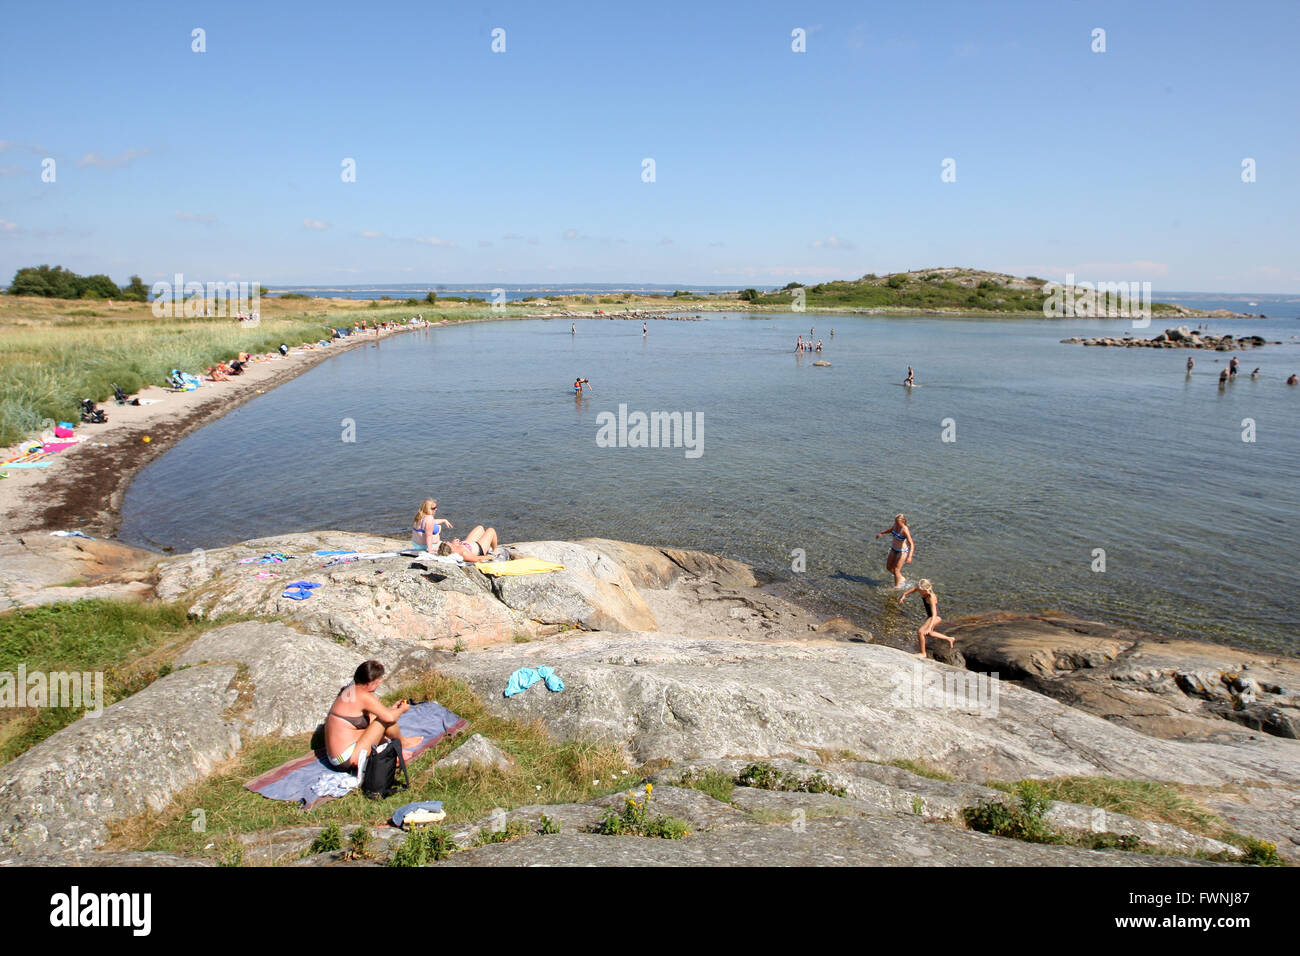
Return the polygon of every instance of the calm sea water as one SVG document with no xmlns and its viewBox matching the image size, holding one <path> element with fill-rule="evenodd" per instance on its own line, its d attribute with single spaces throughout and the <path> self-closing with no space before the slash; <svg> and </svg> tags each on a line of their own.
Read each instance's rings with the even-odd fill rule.
<svg viewBox="0 0 1300 956">
<path fill-rule="evenodd" d="M 1211 331 L 1261 335 L 1288 343 L 1241 354 L 1246 373 L 1222 392 L 1216 384 L 1227 353 L 1071 347 L 1058 342 L 1071 335 L 1122 334 L 1128 323 L 917 319 L 806 315 L 752 317 L 713 315 L 699 322 L 653 321 L 644 339 L 636 322 L 584 320 L 570 336 L 568 320 L 486 323 L 411 333 L 341 354 L 188 437 L 143 471 L 126 494 L 122 538 L 181 551 L 294 530 L 337 528 L 407 536 L 419 500 L 434 495 L 459 531 L 489 523 L 507 540 L 601 536 L 708 550 L 742 559 L 788 582 L 796 596 L 888 633 L 906 633 L 917 622 L 897 610 L 883 568 L 887 544 L 872 537 L 900 511 L 908 513 L 919 550 L 907 576 L 934 580 L 946 619 L 992 609 L 1058 609 L 1177 635 L 1294 650 L 1300 617 L 1296 562 L 1300 551 L 1300 390 L 1283 384 L 1300 366 L 1300 319 L 1211 321 Z M 677 411 L 703 415 L 703 454 L 691 459 L 682 448 L 604 448 L 597 445 L 598 417 L 622 404 L 630 411 Z M 822 356 L 792 355 L 793 339 L 812 325 L 826 346 Z M 595 391 L 576 401 L 570 385 L 578 374 L 590 379 Z M 909 364 L 922 388 L 899 387 Z M 806 572 L 792 572 L 796 548 L 806 553 Z M 355 421 L 355 443 L 343 442 L 344 420 Z M 1096 548 L 1105 551 L 1105 572 L 1093 571 Z"/>
</svg>

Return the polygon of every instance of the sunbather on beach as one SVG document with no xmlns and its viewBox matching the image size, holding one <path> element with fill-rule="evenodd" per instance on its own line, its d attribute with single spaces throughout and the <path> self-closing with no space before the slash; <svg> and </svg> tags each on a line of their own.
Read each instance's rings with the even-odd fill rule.
<svg viewBox="0 0 1300 956">
<path fill-rule="evenodd" d="M 886 534 L 891 534 L 893 538 L 885 569 L 894 575 L 894 588 L 901 588 L 905 582 L 902 570 L 903 565 L 911 562 L 914 556 L 915 544 L 904 514 L 897 514 L 892 526 L 880 532 L 875 536 L 877 539 Z"/>
<path fill-rule="evenodd" d="M 436 552 L 441 541 L 440 536 L 442 526 L 453 527 L 450 521 L 436 517 L 438 506 L 437 500 L 429 498 L 423 501 L 413 520 L 412 535 L 412 550 L 421 551 Z"/>
<path fill-rule="evenodd" d="M 495 560 L 498 549 L 498 536 L 496 530 L 478 525 L 463 539 L 456 539 L 451 542 L 443 542 L 438 548 L 438 555 L 458 555 L 464 560 L 472 563 Z"/>
<path fill-rule="evenodd" d="M 954 639 L 935 630 L 942 619 L 938 614 L 938 598 L 929 579 L 921 579 L 916 586 L 903 593 L 898 599 L 901 604 L 908 595 L 915 592 L 920 594 L 927 614 L 926 620 L 918 628 L 918 637 L 920 644 L 920 651 L 915 656 L 922 658 L 926 657 L 926 638 L 931 637 L 946 640 L 951 648 L 955 644 Z"/>
<path fill-rule="evenodd" d="M 330 764 L 340 770 L 355 770 L 359 755 L 366 753 L 386 737 L 398 741 L 404 749 L 414 748 L 424 739 L 420 736 L 402 737 L 398 723 L 400 716 L 410 709 L 410 701 L 403 699 L 390 709 L 375 696 L 386 670 L 379 661 L 367 660 L 356 669 L 352 683 L 342 688 L 332 704 L 324 721 L 325 748 Z"/>
<path fill-rule="evenodd" d="M 208 373 L 210 377 L 213 381 L 226 381 L 229 377 L 226 371 L 223 363 L 209 368 Z"/>
</svg>

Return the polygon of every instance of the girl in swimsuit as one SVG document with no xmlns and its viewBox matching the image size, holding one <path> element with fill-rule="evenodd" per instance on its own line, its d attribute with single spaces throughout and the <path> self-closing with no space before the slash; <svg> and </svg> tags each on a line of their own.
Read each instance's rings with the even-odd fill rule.
<svg viewBox="0 0 1300 956">
<path fill-rule="evenodd" d="M 921 579 L 916 586 L 905 592 L 898 598 L 900 605 L 908 595 L 915 592 L 920 594 L 927 616 L 917 632 L 920 644 L 920 652 L 914 656 L 922 658 L 926 657 L 926 638 L 931 637 L 946 640 L 951 648 L 954 644 L 954 639 L 935 630 L 942 619 L 938 614 L 938 600 L 931 583 L 928 579 Z"/>
<path fill-rule="evenodd" d="M 467 562 L 474 563 L 493 560 L 498 547 L 498 535 L 494 528 L 485 528 L 479 524 L 463 539 L 456 539 L 452 542 L 443 542 L 438 549 L 438 555 L 458 555 Z"/>
<path fill-rule="evenodd" d="M 438 507 L 436 499 L 425 499 L 413 520 L 412 537 L 412 549 L 432 552 L 437 550 L 440 539 L 441 526 L 445 525 L 449 529 L 453 527 L 449 520 L 435 518 Z"/>
<path fill-rule="evenodd" d="M 905 564 L 910 564 L 914 556 L 915 544 L 904 514 L 897 514 L 892 526 L 880 532 L 875 536 L 877 539 L 886 534 L 892 534 L 893 540 L 887 560 L 886 570 L 894 575 L 894 588 L 903 588 L 905 581 L 901 568 Z"/>
<path fill-rule="evenodd" d="M 392 708 L 386 707 L 375 694 L 381 683 L 386 669 L 378 661 L 370 660 L 361 664 L 355 672 L 353 682 L 342 688 L 330 708 L 324 722 L 325 750 L 331 764 L 338 770 L 351 771 L 357 769 L 357 757 L 366 753 L 386 737 L 398 741 L 404 749 L 413 749 L 423 740 L 422 736 L 402 737 L 398 723 L 399 717 L 410 709 L 410 702 L 403 699 Z"/>
</svg>

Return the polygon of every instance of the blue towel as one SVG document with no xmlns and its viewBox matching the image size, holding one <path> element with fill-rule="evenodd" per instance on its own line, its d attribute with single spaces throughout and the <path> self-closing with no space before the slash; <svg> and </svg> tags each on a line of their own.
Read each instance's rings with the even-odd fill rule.
<svg viewBox="0 0 1300 956">
<path fill-rule="evenodd" d="M 437 812 L 443 811 L 443 803 L 440 801 L 419 801 L 404 805 L 396 810 L 392 815 L 392 821 L 395 826 L 401 827 L 406 816 L 413 811 L 422 809 Z"/>
<path fill-rule="evenodd" d="M 321 556 L 352 554 L 358 553 L 354 550 L 317 550 L 314 554 Z"/>
<path fill-rule="evenodd" d="M 510 698 L 526 690 L 538 681 L 543 680 L 550 691 L 557 692 L 564 690 L 564 685 L 562 681 L 550 666 L 542 666 L 537 668 L 520 668 L 512 674 L 504 693 L 505 697 Z"/>
</svg>

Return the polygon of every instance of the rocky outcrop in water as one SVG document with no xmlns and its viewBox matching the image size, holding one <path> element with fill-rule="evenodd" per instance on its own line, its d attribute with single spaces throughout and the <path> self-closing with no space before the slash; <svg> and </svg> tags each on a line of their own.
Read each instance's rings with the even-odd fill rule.
<svg viewBox="0 0 1300 956">
<path fill-rule="evenodd" d="M 1230 334 L 1219 336 L 1204 334 L 1181 326 L 1175 329 L 1169 329 L 1150 339 L 1141 339 L 1128 336 L 1087 338 L 1077 337 L 1061 340 L 1062 344 L 1081 344 L 1087 346 L 1209 349 L 1219 351 L 1255 348 L 1269 344 L 1283 344 L 1279 342 L 1268 343 L 1262 336 L 1254 335 L 1237 338 Z"/>
</svg>

